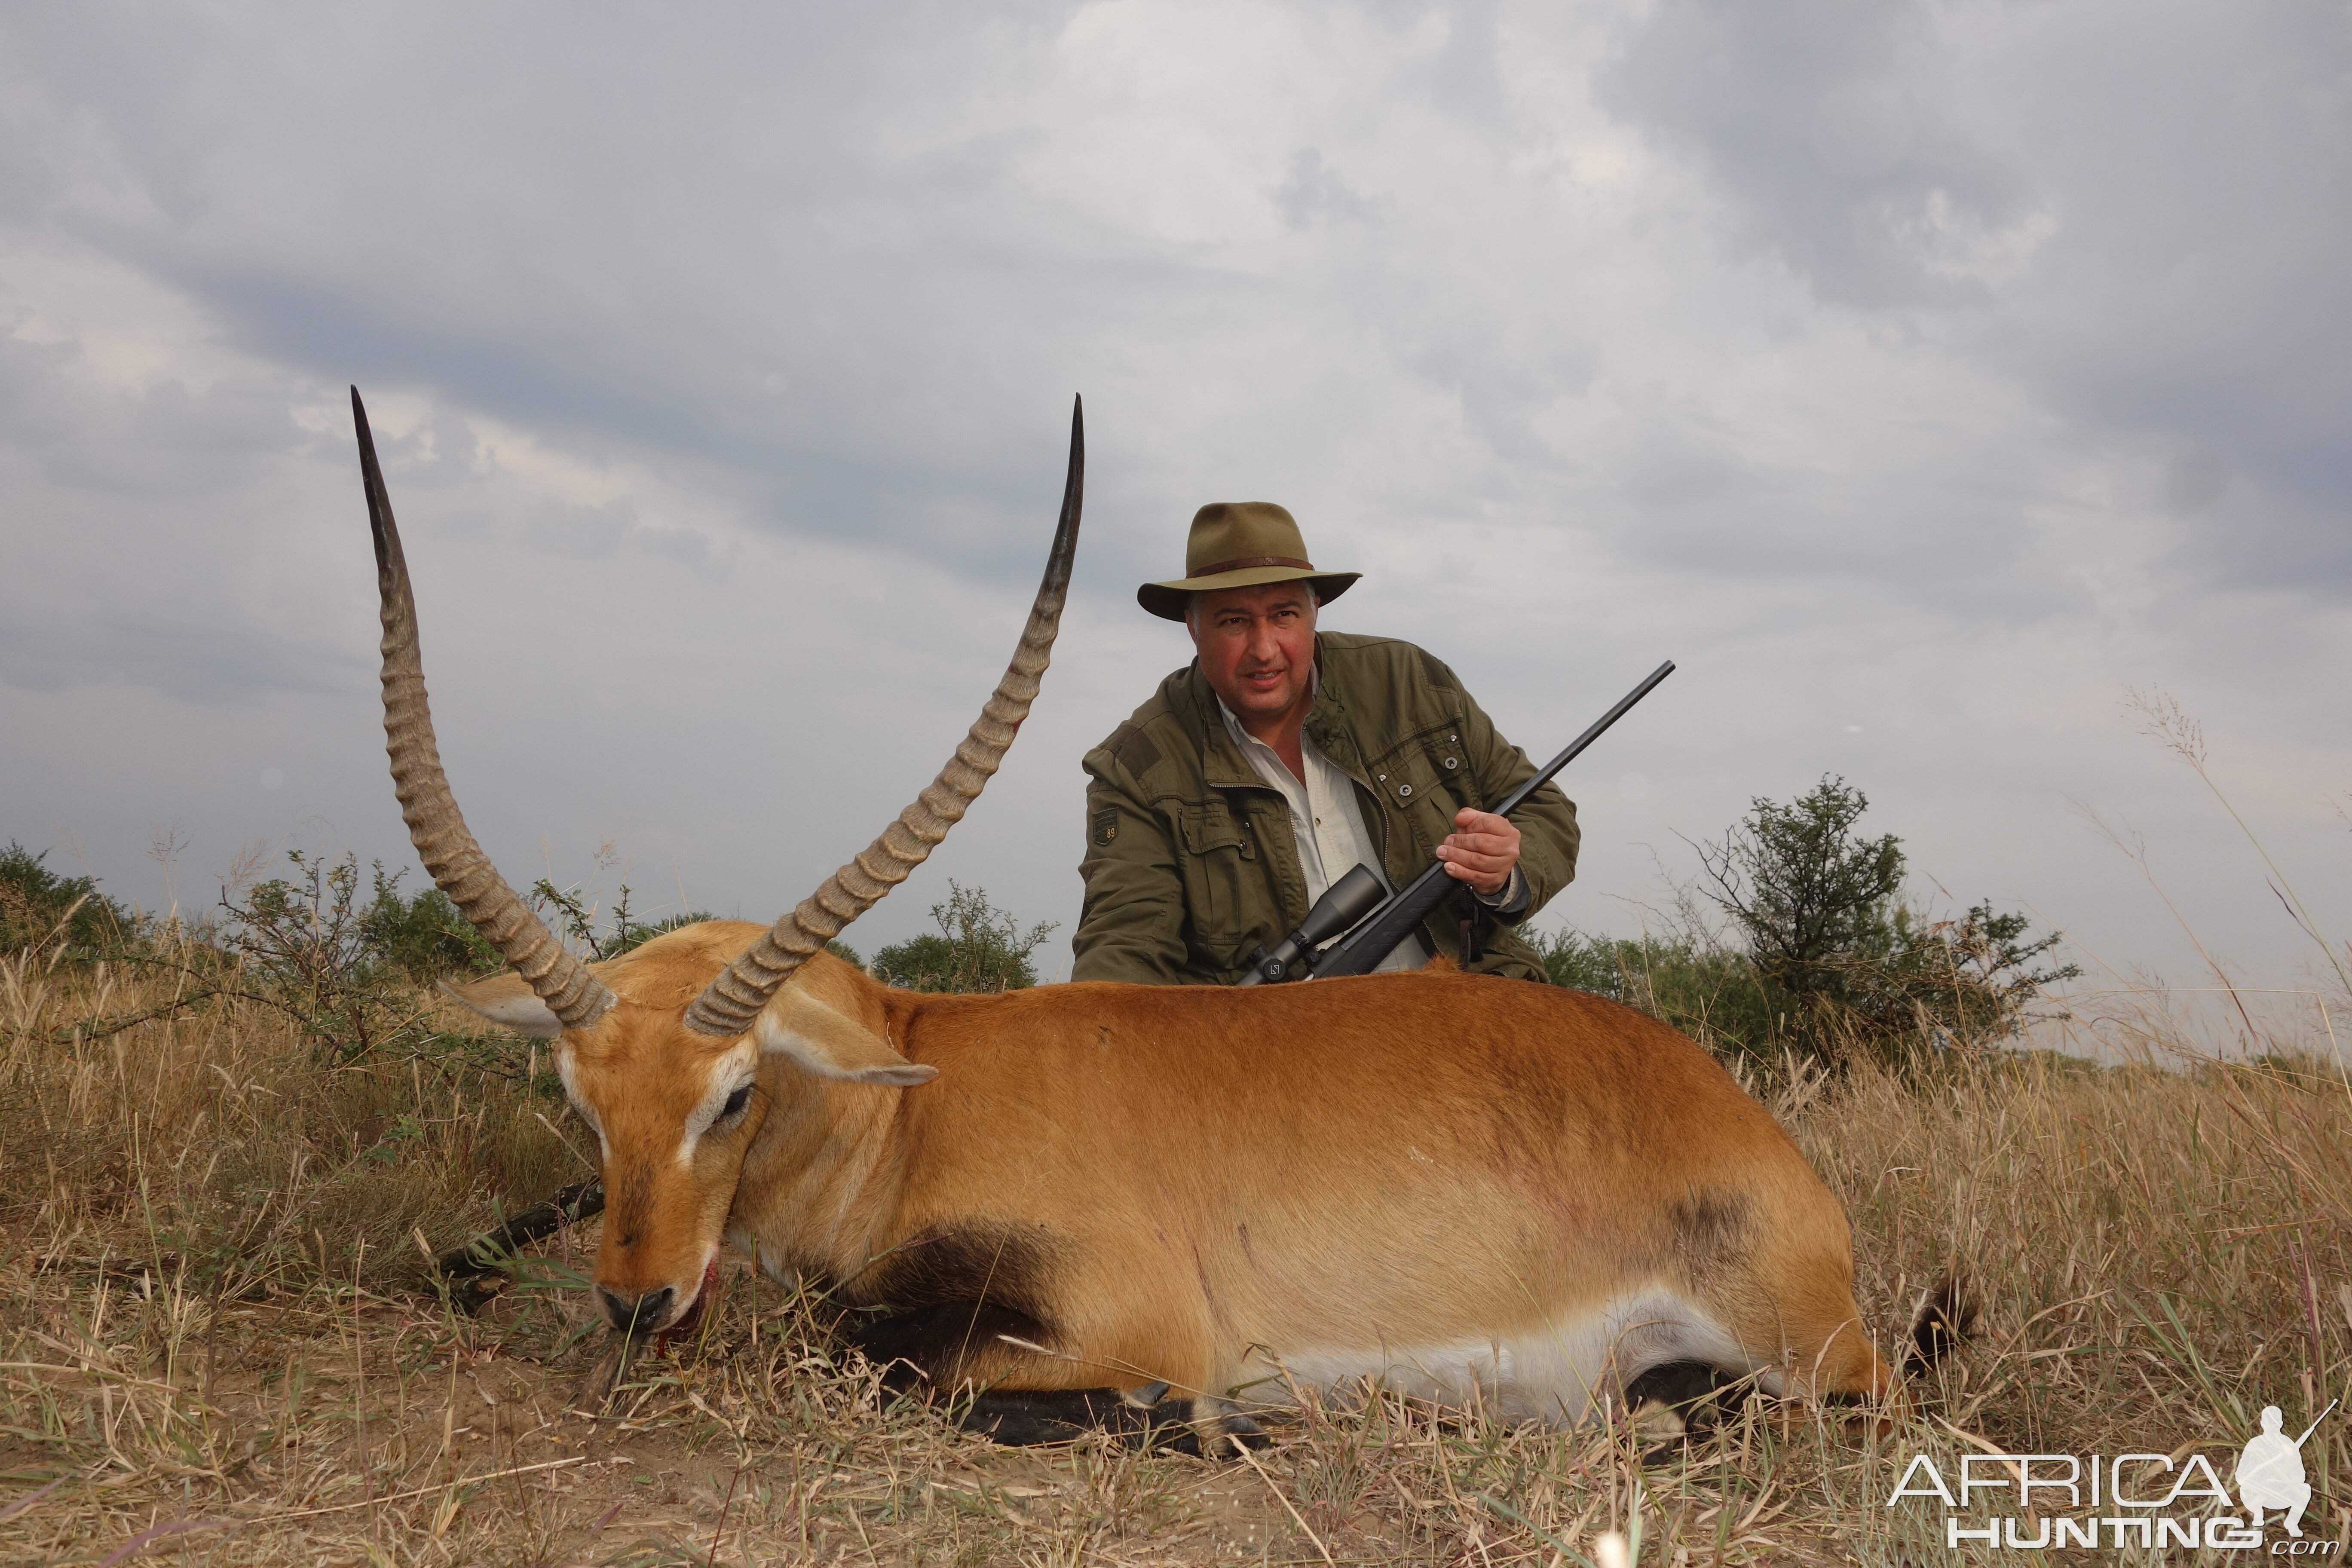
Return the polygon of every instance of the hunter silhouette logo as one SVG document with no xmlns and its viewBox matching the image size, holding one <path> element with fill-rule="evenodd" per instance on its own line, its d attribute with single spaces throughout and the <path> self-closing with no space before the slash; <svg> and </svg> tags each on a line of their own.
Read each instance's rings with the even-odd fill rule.
<svg viewBox="0 0 2352 1568">
<path fill-rule="evenodd" d="M 2183 1463 L 2166 1454 L 1966 1453 L 1959 1458 L 1957 1488 L 1948 1484 L 1931 1456 L 1915 1453 L 1885 1505 L 1891 1509 L 1906 1498 L 1939 1500 L 1945 1506 L 1947 1546 L 1976 1544 L 1994 1550 L 2043 1550 L 2053 1547 L 2248 1550 L 2263 1547 L 2264 1516 L 2274 1511 L 2288 1538 L 2270 1544 L 2270 1556 L 2333 1557 L 2338 1542 L 2304 1539 L 2301 1520 L 2314 1495 L 2303 1461 L 2303 1446 L 2337 1405 L 2332 1401 L 2298 1437 L 2286 1436 L 2279 1406 L 2263 1407 L 2259 1431 L 2243 1444 L 2231 1479 L 2243 1520 L 2231 1510 L 2232 1494 L 2205 1455 L 2190 1451 Z"/>
<path fill-rule="evenodd" d="M 2302 1461 L 2301 1447 L 2320 1423 L 2316 1419 L 2291 1444 L 2283 1434 L 2281 1408 L 2272 1405 L 2261 1412 L 2262 1431 L 2249 1440 L 2241 1453 L 2234 1477 L 2240 1504 L 2247 1510 L 2251 1528 L 2260 1530 L 2265 1510 L 2285 1510 L 2283 1524 L 2292 1538 L 2302 1538 L 2301 1520 L 2313 1494 Z M 2334 1401 L 2320 1415 L 2321 1420 L 2336 1406 Z"/>
</svg>

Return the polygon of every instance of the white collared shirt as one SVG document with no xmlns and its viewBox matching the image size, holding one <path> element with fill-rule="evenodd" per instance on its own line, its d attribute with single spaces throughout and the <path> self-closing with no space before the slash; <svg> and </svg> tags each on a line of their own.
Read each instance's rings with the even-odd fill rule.
<svg viewBox="0 0 2352 1568">
<path fill-rule="evenodd" d="M 1220 697 L 1217 704 L 1228 731 L 1262 781 L 1280 793 L 1287 805 L 1309 907 L 1337 880 L 1358 864 L 1364 864 L 1393 892 L 1363 818 L 1351 778 L 1321 753 L 1303 730 L 1299 738 L 1306 779 L 1294 775 L 1274 749 L 1248 733 Z M 1375 973 L 1421 968 L 1430 953 L 1421 936 L 1408 936 L 1377 966 Z"/>
</svg>

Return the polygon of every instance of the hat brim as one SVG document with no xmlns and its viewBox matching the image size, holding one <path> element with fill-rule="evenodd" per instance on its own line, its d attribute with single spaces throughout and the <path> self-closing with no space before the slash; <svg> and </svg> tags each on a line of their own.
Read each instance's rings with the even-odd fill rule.
<svg viewBox="0 0 2352 1568">
<path fill-rule="evenodd" d="M 1319 602 L 1329 603 L 1360 580 L 1361 573 L 1328 573 L 1293 567 L 1262 566 L 1234 570 L 1208 576 L 1140 584 L 1136 596 L 1140 606 L 1157 617 L 1176 621 L 1184 621 L 1191 598 L 1195 594 L 1299 580 L 1311 582 Z"/>
</svg>

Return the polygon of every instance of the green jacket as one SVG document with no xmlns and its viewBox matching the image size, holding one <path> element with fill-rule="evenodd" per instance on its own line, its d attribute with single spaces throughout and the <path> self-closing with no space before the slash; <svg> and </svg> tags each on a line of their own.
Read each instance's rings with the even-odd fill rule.
<svg viewBox="0 0 2352 1568">
<path fill-rule="evenodd" d="M 1167 677 L 1156 695 L 1083 760 L 1088 782 L 1083 912 L 1075 938 L 1074 979 L 1157 984 L 1232 984 L 1256 945 L 1274 945 L 1304 920 L 1309 902 L 1285 799 L 1260 779 L 1228 732 L 1197 662 Z M 1423 871 L 1463 806 L 1488 809 L 1537 771 L 1525 753 L 1503 739 L 1447 667 L 1413 645 L 1392 639 L 1318 633 L 1318 689 L 1304 729 L 1319 751 L 1354 781 L 1363 818 L 1392 886 L 1402 888 Z M 1580 836 L 1573 804 L 1549 784 L 1514 815 L 1522 835 L 1519 866 L 1530 887 L 1523 921 L 1572 879 Z M 1422 931 L 1431 950 L 1459 961 L 1463 920 L 1473 919 L 1484 951 L 1473 970 L 1541 980 L 1546 974 L 1534 949 L 1485 910 L 1465 886 L 1437 910 Z"/>
</svg>

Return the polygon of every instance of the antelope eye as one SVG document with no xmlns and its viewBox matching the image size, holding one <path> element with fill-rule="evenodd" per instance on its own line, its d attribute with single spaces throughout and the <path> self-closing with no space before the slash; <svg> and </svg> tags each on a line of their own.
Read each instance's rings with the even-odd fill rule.
<svg viewBox="0 0 2352 1568">
<path fill-rule="evenodd" d="M 751 1086 L 748 1084 L 734 1090 L 726 1100 L 717 1121 L 722 1122 L 730 1121 L 740 1115 L 747 1106 L 751 1091 Z"/>
</svg>

